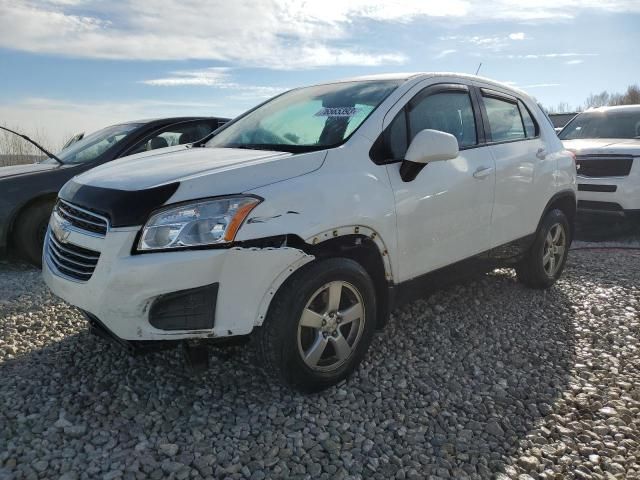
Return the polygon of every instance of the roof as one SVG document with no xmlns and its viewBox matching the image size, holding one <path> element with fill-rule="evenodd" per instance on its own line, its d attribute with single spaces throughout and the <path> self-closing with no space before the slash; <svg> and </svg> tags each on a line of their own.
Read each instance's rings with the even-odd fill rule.
<svg viewBox="0 0 640 480">
<path fill-rule="evenodd" d="M 488 78 L 470 74 L 451 72 L 406 72 L 404 73 L 393 73 L 369 75 L 348 78 L 340 80 L 340 82 L 353 81 L 393 80 L 402 80 L 406 81 L 415 79 L 437 77 L 451 77 L 458 78 L 462 80 L 481 82 L 529 96 L 528 93 L 514 86 L 499 82 Z"/>
<path fill-rule="evenodd" d="M 151 118 L 128 121 L 121 122 L 109 125 L 104 128 L 123 125 L 137 125 L 136 129 L 155 125 L 163 125 L 187 121 L 202 120 L 215 120 L 227 122 L 231 119 L 225 117 L 203 116 L 188 116 L 184 117 L 167 117 Z"/>
<path fill-rule="evenodd" d="M 213 119 L 224 119 L 223 117 L 205 116 L 181 116 L 177 117 L 163 117 L 142 119 L 124 122 L 119 123 L 122 124 L 147 124 L 157 122 L 166 122 L 170 123 L 175 122 L 196 120 Z"/>
<path fill-rule="evenodd" d="M 615 112 L 632 111 L 630 112 L 640 111 L 640 104 L 636 104 L 634 105 L 628 105 L 610 106 L 606 106 L 594 108 L 589 108 L 586 112 L 603 112 L 601 113 L 610 112 Z"/>
</svg>

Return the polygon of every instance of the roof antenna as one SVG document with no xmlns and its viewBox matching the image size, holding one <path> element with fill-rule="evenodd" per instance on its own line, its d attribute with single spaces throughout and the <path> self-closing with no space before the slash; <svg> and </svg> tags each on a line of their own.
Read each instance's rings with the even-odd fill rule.
<svg viewBox="0 0 640 480">
<path fill-rule="evenodd" d="M 480 70 L 482 66 L 482 62 L 480 62 L 477 69 L 475 73 L 475 75 L 478 75 L 478 73 Z"/>
</svg>

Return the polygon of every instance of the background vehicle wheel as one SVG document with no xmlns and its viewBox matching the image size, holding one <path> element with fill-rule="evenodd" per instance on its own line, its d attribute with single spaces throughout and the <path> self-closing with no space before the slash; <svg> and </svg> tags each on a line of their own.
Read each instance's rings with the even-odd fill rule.
<svg viewBox="0 0 640 480">
<path fill-rule="evenodd" d="M 54 201 L 41 201 L 29 207 L 19 215 L 14 226 L 13 236 L 14 244 L 21 256 L 26 260 L 37 267 L 41 267 L 43 245 L 50 216 L 54 205 Z"/>
<path fill-rule="evenodd" d="M 553 285 L 560 276 L 564 268 L 571 242 L 571 230 L 566 216 L 561 210 L 555 209 L 546 214 L 536 234 L 536 238 L 526 257 L 516 266 L 516 272 L 519 281 L 532 288 L 548 288 Z"/>
<path fill-rule="evenodd" d="M 292 275 L 282 286 L 273 300 L 264 324 L 256 333 L 259 360 L 265 372 L 294 387 L 306 392 L 319 391 L 337 383 L 348 377 L 361 362 L 373 337 L 376 323 L 376 303 L 373 283 L 365 270 L 355 261 L 343 258 L 335 258 L 313 262 L 303 267 Z"/>
</svg>

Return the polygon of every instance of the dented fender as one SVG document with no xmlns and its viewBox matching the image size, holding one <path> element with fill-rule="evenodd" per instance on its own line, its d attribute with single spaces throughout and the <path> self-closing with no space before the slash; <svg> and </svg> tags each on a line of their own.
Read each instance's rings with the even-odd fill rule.
<svg viewBox="0 0 640 480">
<path fill-rule="evenodd" d="M 229 250 L 229 257 L 225 263 L 221 276 L 224 281 L 221 286 L 218 298 L 218 305 L 215 331 L 222 330 L 222 334 L 227 326 L 235 334 L 249 333 L 253 327 L 261 325 L 266 317 L 271 301 L 280 287 L 290 275 L 302 266 L 312 261 L 315 257 L 295 248 L 283 247 L 279 248 L 234 248 Z M 248 292 L 255 292 L 251 295 L 247 295 Z"/>
</svg>

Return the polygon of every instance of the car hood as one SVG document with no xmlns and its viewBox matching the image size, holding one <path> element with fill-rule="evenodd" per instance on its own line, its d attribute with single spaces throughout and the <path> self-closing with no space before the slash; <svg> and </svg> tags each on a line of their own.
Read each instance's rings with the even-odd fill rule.
<svg viewBox="0 0 640 480">
<path fill-rule="evenodd" d="M 209 147 L 195 148 L 181 146 L 163 150 L 155 154 L 144 153 L 113 161 L 83 173 L 73 180 L 77 183 L 97 187 L 129 191 L 144 190 L 171 183 L 180 183 L 180 192 L 191 191 L 193 199 L 202 194 L 213 195 L 239 193 L 272 183 L 308 173 L 320 167 L 326 155 L 326 151 L 297 154 L 272 151 Z"/>
<path fill-rule="evenodd" d="M 564 140 L 563 144 L 566 149 L 573 151 L 577 154 L 606 154 L 629 155 L 640 156 L 640 139 L 577 139 L 573 140 Z"/>
<path fill-rule="evenodd" d="M 63 167 L 59 164 L 55 163 L 32 163 L 28 164 L 0 167 L 0 179 L 23 175 L 34 174 L 57 169 Z"/>
</svg>

